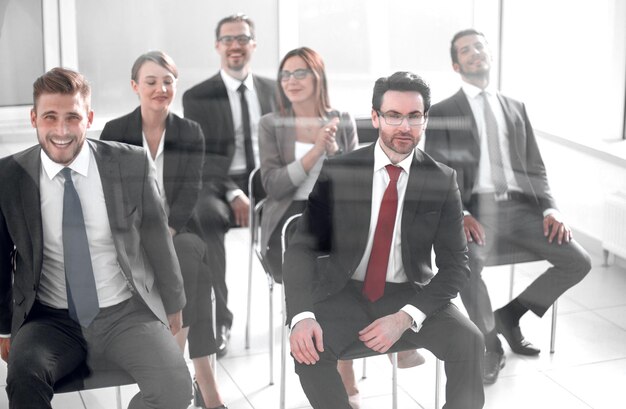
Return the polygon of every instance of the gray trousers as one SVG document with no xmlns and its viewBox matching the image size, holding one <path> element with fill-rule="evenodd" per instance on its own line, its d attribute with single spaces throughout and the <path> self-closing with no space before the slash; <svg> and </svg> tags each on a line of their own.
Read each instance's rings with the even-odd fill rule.
<svg viewBox="0 0 626 409">
<path fill-rule="evenodd" d="M 103 357 L 127 371 L 138 383 L 140 390 L 138 398 L 133 400 L 129 408 L 187 409 L 192 396 L 190 375 L 181 351 L 169 330 L 142 302 L 134 297 L 117 305 L 102 309 L 89 327 L 85 329 L 69 318 L 66 310 L 55 309 L 36 303 L 24 324 L 12 338 L 7 375 L 7 391 L 10 409 L 51 408 L 50 402 L 53 396 L 53 386 L 56 381 L 71 373 L 82 365 Z"/>
<path fill-rule="evenodd" d="M 590 258 L 587 252 L 575 241 L 558 245 L 555 239 L 551 244 L 543 234 L 543 215 L 540 209 L 531 202 L 515 200 L 503 202 L 496 202 L 492 200 L 482 200 L 472 213 L 483 226 L 486 233 L 485 246 L 479 246 L 474 242 L 468 243 L 471 274 L 469 282 L 460 293 L 462 300 L 470 318 L 474 322 L 484 335 L 494 334 L 494 318 L 489 295 L 481 274 L 486 261 L 491 251 L 497 251 L 497 247 L 508 246 L 524 249 L 551 263 L 550 267 L 517 296 L 518 301 L 532 312 L 541 317 L 554 302 L 567 290 L 582 280 L 591 269 Z M 490 349 L 490 339 L 485 338 L 487 348 Z M 499 341 L 498 345 L 491 348 L 498 349 Z"/>
</svg>

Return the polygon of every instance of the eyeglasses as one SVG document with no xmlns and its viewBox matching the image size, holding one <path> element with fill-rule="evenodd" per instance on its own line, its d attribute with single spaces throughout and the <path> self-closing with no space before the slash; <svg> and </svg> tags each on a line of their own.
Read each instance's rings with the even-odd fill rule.
<svg viewBox="0 0 626 409">
<path fill-rule="evenodd" d="M 285 70 L 283 70 L 279 72 L 279 76 L 280 80 L 285 82 L 289 80 L 292 75 L 295 79 L 300 80 L 304 79 L 309 74 L 313 72 L 309 69 L 296 69 L 296 70 L 292 72 Z"/>
<path fill-rule="evenodd" d="M 383 117 L 387 125 L 393 126 L 397 126 L 401 125 L 405 117 L 409 126 L 414 127 L 420 126 L 424 124 L 426 119 L 426 116 L 418 112 L 405 115 L 400 114 L 396 112 L 389 112 L 383 113 L 380 111 L 376 111 L 380 117 Z"/>
<path fill-rule="evenodd" d="M 218 41 L 222 43 L 223 45 L 230 46 L 235 40 L 240 45 L 247 45 L 254 38 L 251 36 L 245 35 L 241 35 L 233 36 L 229 35 L 223 36 L 219 38 L 218 37 Z"/>
</svg>

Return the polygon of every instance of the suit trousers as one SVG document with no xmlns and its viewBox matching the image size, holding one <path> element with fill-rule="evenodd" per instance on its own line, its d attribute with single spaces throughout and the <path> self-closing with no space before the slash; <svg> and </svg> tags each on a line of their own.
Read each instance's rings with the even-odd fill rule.
<svg viewBox="0 0 626 409">
<path fill-rule="evenodd" d="M 210 269 L 207 263 L 207 249 L 205 243 L 198 235 L 187 232 L 181 232 L 173 237 L 174 246 L 181 269 L 187 302 L 183 310 L 183 327 L 189 327 L 188 339 L 189 349 L 189 355 L 191 359 L 207 356 L 217 352 L 217 348 L 213 328 L 212 304 L 211 295 L 212 284 L 210 274 Z"/>
<path fill-rule="evenodd" d="M 516 297 L 520 303 L 537 315 L 541 317 L 554 302 L 567 290 L 582 280 L 591 269 L 590 258 L 586 251 L 575 241 L 559 245 L 555 240 L 551 244 L 543 234 L 543 213 L 533 202 L 525 200 L 496 201 L 492 199 L 487 199 L 482 195 L 477 207 L 472 213 L 482 225 L 486 233 L 485 246 L 480 246 L 473 242 L 468 243 L 471 274 L 469 282 L 460 293 L 462 300 L 470 318 L 478 327 L 484 335 L 491 334 L 486 340 L 487 350 L 502 350 L 494 330 L 494 319 L 490 298 L 481 274 L 490 253 L 510 246 L 527 250 L 550 262 L 551 266 Z"/>
<path fill-rule="evenodd" d="M 383 297 L 374 303 L 366 299 L 361 293 L 362 282 L 350 281 L 340 292 L 314 305 L 314 313 L 323 331 L 324 352 L 320 352 L 320 360 L 313 365 L 300 364 L 295 361 L 295 369 L 299 376 L 302 387 L 314 409 L 350 409 L 347 394 L 337 370 L 337 360 L 346 357 L 350 349 L 363 347 L 363 343 L 358 339 L 358 332 L 378 318 L 397 312 L 415 295 L 415 289 L 408 283 L 399 284 L 387 283 Z M 445 409 L 475 409 L 482 408 L 484 403 L 484 394 L 482 380 L 482 367 L 484 351 L 483 337 L 474 324 L 470 321 L 452 304 L 448 303 L 427 318 L 418 332 L 407 330 L 400 339 L 403 345 L 416 348 L 426 348 L 444 362 L 447 379 Z M 377 352 L 371 351 L 371 355 L 377 355 Z M 421 387 L 416 384 L 416 389 Z"/>
<path fill-rule="evenodd" d="M 51 408 L 50 402 L 53 396 L 53 385 L 58 380 L 95 360 L 105 359 L 114 363 L 127 372 L 136 380 L 140 389 L 138 398 L 134 398 L 129 408 L 143 408 L 180 409 L 187 408 L 192 396 L 190 375 L 183 356 L 170 331 L 138 298 L 132 298 L 114 306 L 102 309 L 88 328 L 82 328 L 70 318 L 66 310 L 54 309 L 36 302 L 24 324 L 12 338 L 6 388 L 11 409 Z"/>
</svg>

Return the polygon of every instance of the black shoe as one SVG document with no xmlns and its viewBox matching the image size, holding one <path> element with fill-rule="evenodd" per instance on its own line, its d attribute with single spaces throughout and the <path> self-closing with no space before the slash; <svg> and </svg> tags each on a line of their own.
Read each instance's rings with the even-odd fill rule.
<svg viewBox="0 0 626 409">
<path fill-rule="evenodd" d="M 217 358 L 221 358 L 226 355 L 228 349 L 228 345 L 230 338 L 230 328 L 224 325 L 220 325 L 217 329 L 216 340 L 217 348 Z"/>
<path fill-rule="evenodd" d="M 535 346 L 524 338 L 521 332 L 519 325 L 515 326 L 511 325 L 505 318 L 501 310 L 496 310 L 494 313 L 495 321 L 497 332 L 504 336 L 513 352 L 521 355 L 532 356 L 538 355 L 540 353 L 540 349 Z"/>
<path fill-rule="evenodd" d="M 196 380 L 194 378 L 193 385 L 194 406 L 203 409 L 228 409 L 225 405 L 221 405 L 217 407 L 213 408 L 207 408 L 206 406 L 203 398 L 198 384 Z"/>
<path fill-rule="evenodd" d="M 500 371 L 505 365 L 506 359 L 503 352 L 486 351 L 484 358 L 483 381 L 484 384 L 492 384 L 496 382 Z"/>
</svg>

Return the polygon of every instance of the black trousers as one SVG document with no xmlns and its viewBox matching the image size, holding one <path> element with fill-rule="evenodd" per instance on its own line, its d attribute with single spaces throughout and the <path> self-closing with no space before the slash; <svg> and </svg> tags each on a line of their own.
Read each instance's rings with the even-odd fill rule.
<svg viewBox="0 0 626 409">
<path fill-rule="evenodd" d="M 478 327 L 484 335 L 491 334 L 485 339 L 488 350 L 501 350 L 501 345 L 494 331 L 494 316 L 489 295 L 481 274 L 490 253 L 506 246 L 525 249 L 550 262 L 553 265 L 549 268 L 517 296 L 518 301 L 532 312 L 541 317 L 554 302 L 567 290 L 582 280 L 591 269 L 590 257 L 586 251 L 575 241 L 558 245 L 555 239 L 551 244 L 543 234 L 543 215 L 540 209 L 531 202 L 522 199 L 498 202 L 482 194 L 476 208 L 471 212 L 483 226 L 486 233 L 485 246 L 479 246 L 474 242 L 468 243 L 471 274 L 469 282 L 460 293 L 461 298 L 470 318 Z"/>
<path fill-rule="evenodd" d="M 214 338 L 211 294 L 212 284 L 210 274 L 210 269 L 207 262 L 207 249 L 203 240 L 195 234 L 187 232 L 181 232 L 173 237 L 173 242 L 182 273 L 187 302 L 182 312 L 183 316 L 183 327 L 189 327 L 188 339 L 190 359 L 211 355 L 217 351 L 217 346 Z"/>
<path fill-rule="evenodd" d="M 410 284 L 397 284 L 387 283 L 383 297 L 373 304 L 363 297 L 360 290 L 362 283 L 351 281 L 341 292 L 315 305 L 314 311 L 316 318 L 323 330 L 324 352 L 320 353 L 320 361 L 313 365 L 300 364 L 295 361 L 295 369 L 300 378 L 302 387 L 314 409 L 350 409 L 347 395 L 336 367 L 337 360 L 347 356 L 351 348 L 359 347 L 358 332 L 376 319 L 397 312 L 416 293 Z M 401 341 L 414 347 L 427 349 L 444 362 L 447 379 L 445 409 L 478 409 L 483 407 L 484 397 L 482 378 L 482 365 L 484 353 L 484 346 L 482 334 L 453 304 L 446 304 L 436 313 L 427 318 L 419 332 L 408 330 L 401 336 Z M 415 388 L 421 388 L 416 383 Z"/>
</svg>

